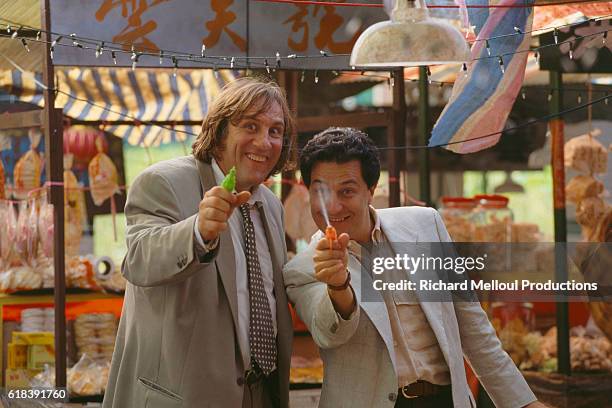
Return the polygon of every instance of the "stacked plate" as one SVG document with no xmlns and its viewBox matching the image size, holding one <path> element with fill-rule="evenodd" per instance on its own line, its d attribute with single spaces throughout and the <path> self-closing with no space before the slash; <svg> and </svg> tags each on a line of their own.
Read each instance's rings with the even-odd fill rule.
<svg viewBox="0 0 612 408">
<path fill-rule="evenodd" d="M 77 348 L 77 352 L 79 359 L 84 353 L 96 360 L 110 361 L 113 353 L 117 331 L 117 321 L 115 315 L 111 313 L 94 313 L 90 314 L 82 314 L 76 317 L 74 324 L 75 337 Z"/>
<path fill-rule="evenodd" d="M 54 332 L 54 308 L 30 308 L 22 310 L 21 315 L 21 330 L 25 332 L 40 332 L 44 331 L 49 332 Z"/>
</svg>

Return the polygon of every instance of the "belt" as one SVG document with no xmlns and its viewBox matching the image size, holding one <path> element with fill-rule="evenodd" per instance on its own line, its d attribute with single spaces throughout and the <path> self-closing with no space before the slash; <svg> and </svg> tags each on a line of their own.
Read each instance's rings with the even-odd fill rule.
<svg viewBox="0 0 612 408">
<path fill-rule="evenodd" d="M 436 395 L 451 389 L 451 385 L 441 385 L 433 384 L 423 380 L 419 380 L 404 387 L 400 387 L 398 391 L 398 397 L 403 397 L 408 399 L 431 396 Z"/>
</svg>

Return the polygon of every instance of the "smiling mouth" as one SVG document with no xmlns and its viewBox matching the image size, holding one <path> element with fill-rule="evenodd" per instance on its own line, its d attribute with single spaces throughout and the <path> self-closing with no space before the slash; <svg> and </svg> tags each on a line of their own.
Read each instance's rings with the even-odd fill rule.
<svg viewBox="0 0 612 408">
<path fill-rule="evenodd" d="M 350 216 L 346 216 L 344 217 L 329 217 L 330 222 L 332 222 L 337 223 L 342 222 L 348 219 L 349 217 Z"/>
<path fill-rule="evenodd" d="M 248 153 L 247 152 L 246 157 L 253 161 L 260 163 L 262 163 L 266 161 L 268 159 L 264 156 L 258 155 L 250 153 Z"/>
</svg>

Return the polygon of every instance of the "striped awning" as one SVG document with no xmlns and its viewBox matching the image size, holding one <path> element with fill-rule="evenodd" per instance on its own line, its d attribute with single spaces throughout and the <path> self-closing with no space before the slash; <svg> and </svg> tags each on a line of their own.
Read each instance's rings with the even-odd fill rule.
<svg viewBox="0 0 612 408">
<path fill-rule="evenodd" d="M 177 123 L 187 121 L 202 121 L 211 101 L 218 93 L 223 85 L 237 77 L 236 72 L 227 70 L 178 70 L 176 76 L 170 71 L 117 68 L 71 68 L 73 69 L 55 69 L 57 94 L 55 107 L 62 108 L 65 116 L 77 120 L 110 122 L 104 130 L 124 139 L 130 144 L 149 147 L 172 142 L 184 142 L 191 137 L 189 133 L 198 134 L 200 126 L 185 126 Z M 0 90 L 16 97 L 19 101 L 43 107 L 44 103 L 41 74 L 35 74 L 14 70 L 0 71 Z M 177 126 L 168 126 L 146 125 L 150 121 L 159 121 L 176 122 Z M 111 121 L 125 121 L 134 120 L 134 125 L 117 124 L 113 125 Z"/>
</svg>

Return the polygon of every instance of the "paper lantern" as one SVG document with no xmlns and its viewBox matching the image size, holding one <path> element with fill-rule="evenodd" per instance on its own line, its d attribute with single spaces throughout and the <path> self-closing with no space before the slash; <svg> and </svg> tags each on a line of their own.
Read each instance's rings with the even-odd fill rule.
<svg viewBox="0 0 612 408">
<path fill-rule="evenodd" d="M 102 151 L 108 152 L 108 144 L 103 132 L 98 129 L 86 126 L 75 125 L 65 129 L 63 135 L 63 142 L 64 154 L 71 153 L 74 157 L 74 162 L 73 167 L 79 170 L 85 169 L 91 160 L 98 152 L 96 145 L 96 140 L 100 140 L 102 144 Z"/>
</svg>

